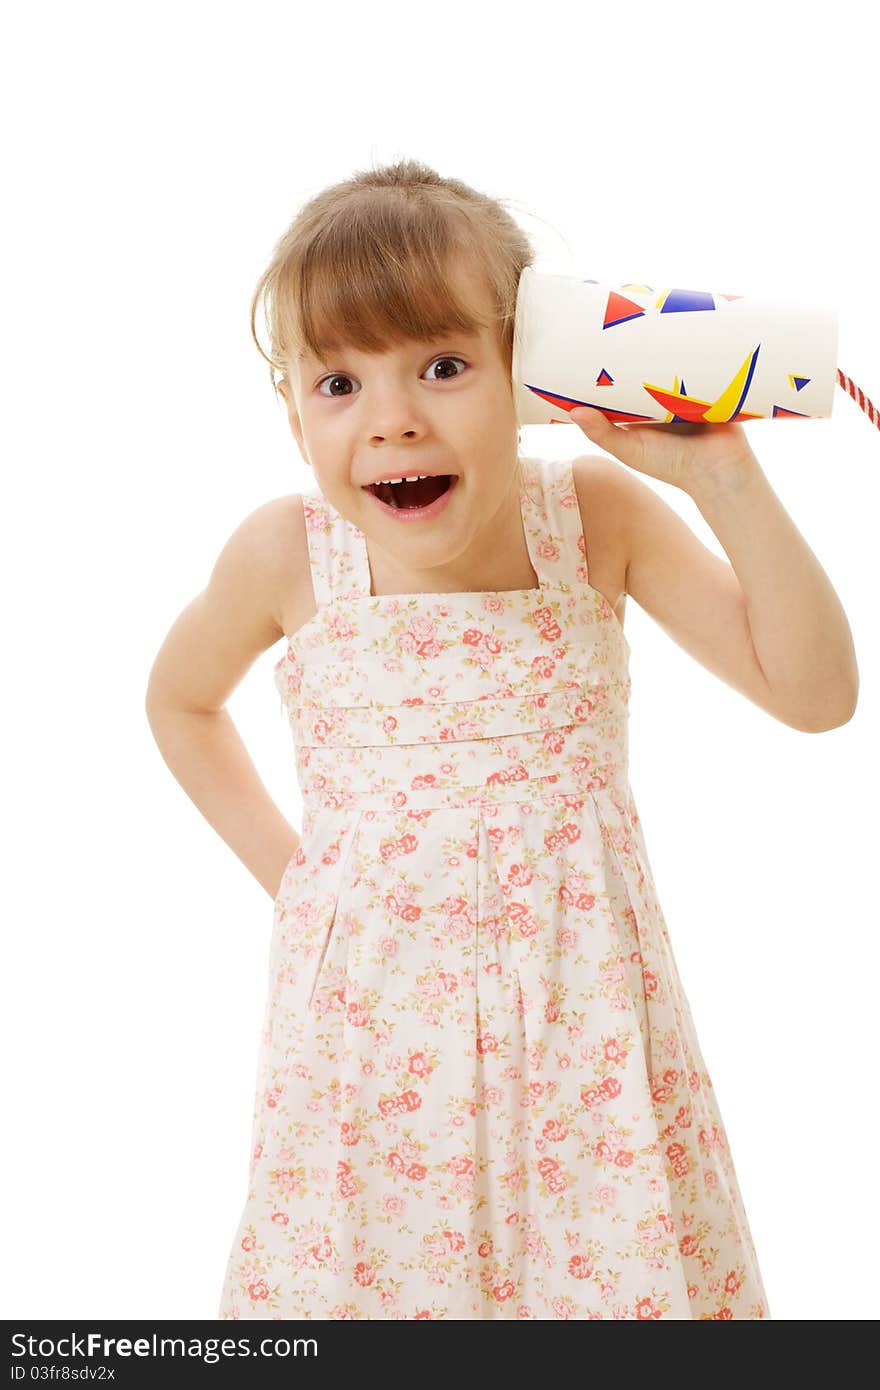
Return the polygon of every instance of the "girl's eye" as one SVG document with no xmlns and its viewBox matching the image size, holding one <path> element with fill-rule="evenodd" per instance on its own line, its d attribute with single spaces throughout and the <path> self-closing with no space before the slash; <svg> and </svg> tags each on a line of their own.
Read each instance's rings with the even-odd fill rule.
<svg viewBox="0 0 880 1390">
<path fill-rule="evenodd" d="M 467 364 L 460 358 L 447 356 L 438 358 L 430 364 L 428 370 L 436 364 L 434 363 L 442 363 L 461 362 L 466 368 Z M 452 379 L 445 374 L 439 379 Z M 462 373 L 455 372 L 452 376 L 457 376 Z"/>
<path fill-rule="evenodd" d="M 321 394 L 329 395 L 334 398 L 341 394 L 351 394 L 347 391 L 337 392 L 333 391 L 325 392 L 320 390 L 326 383 L 351 382 L 352 378 L 341 372 L 323 377 L 317 384 L 317 388 Z M 451 356 L 445 356 L 434 359 L 429 365 L 428 372 L 434 365 L 449 363 L 460 363 L 466 368 L 467 364 L 463 359 Z M 457 371 L 451 374 L 446 372 L 436 380 L 442 380 L 453 379 L 462 373 Z"/>
</svg>

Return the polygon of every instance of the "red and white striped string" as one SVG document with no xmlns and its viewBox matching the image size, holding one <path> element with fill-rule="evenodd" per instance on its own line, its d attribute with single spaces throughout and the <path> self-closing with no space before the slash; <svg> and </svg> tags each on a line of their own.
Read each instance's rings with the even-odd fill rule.
<svg viewBox="0 0 880 1390">
<path fill-rule="evenodd" d="M 854 382 L 841 371 L 838 366 L 837 373 L 838 385 L 848 393 L 856 402 L 873 424 L 880 430 L 880 413 L 870 400 Z"/>
</svg>

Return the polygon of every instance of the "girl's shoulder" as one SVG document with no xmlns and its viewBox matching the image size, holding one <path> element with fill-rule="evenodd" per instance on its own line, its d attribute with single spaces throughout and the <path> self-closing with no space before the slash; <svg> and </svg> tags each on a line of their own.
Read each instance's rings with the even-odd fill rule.
<svg viewBox="0 0 880 1390">
<path fill-rule="evenodd" d="M 276 608 L 278 623 L 285 636 L 290 636 L 317 612 L 317 603 L 312 583 L 309 545 L 303 494 L 293 493 L 274 499 L 265 505 L 267 527 L 274 556 L 277 591 Z"/>
</svg>

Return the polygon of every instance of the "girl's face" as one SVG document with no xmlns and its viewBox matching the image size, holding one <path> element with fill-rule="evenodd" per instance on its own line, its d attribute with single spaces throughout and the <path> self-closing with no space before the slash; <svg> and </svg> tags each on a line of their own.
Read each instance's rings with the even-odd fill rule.
<svg viewBox="0 0 880 1390">
<path fill-rule="evenodd" d="M 290 364 L 290 389 L 281 384 L 292 432 L 323 493 L 334 508 L 368 535 L 375 571 L 381 566 L 382 582 L 399 591 L 424 592 L 487 587 L 479 579 L 498 570 L 498 555 L 518 555 L 522 544 L 517 479 L 518 440 L 511 377 L 494 327 L 471 334 L 451 332 L 430 343 L 413 342 L 375 354 L 346 349 L 325 362 L 306 356 Z M 390 516 L 365 485 L 415 474 L 456 474 L 455 485 L 437 516 L 401 522 Z M 463 287 L 489 311 L 488 287 L 465 277 Z"/>
</svg>

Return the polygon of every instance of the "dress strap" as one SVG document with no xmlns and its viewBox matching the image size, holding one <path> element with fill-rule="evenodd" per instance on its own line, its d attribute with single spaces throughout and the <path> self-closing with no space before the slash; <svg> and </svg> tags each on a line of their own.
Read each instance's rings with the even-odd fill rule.
<svg viewBox="0 0 880 1390">
<path fill-rule="evenodd" d="M 338 512 L 318 488 L 302 493 L 312 582 L 316 605 L 320 608 L 337 599 L 370 594 L 370 578 L 364 534 Z"/>
<path fill-rule="evenodd" d="M 558 588 L 576 590 L 588 585 L 586 547 L 571 462 L 566 460 L 546 460 L 538 458 L 521 458 L 521 489 L 523 524 L 531 561 L 542 588 Z"/>
</svg>

